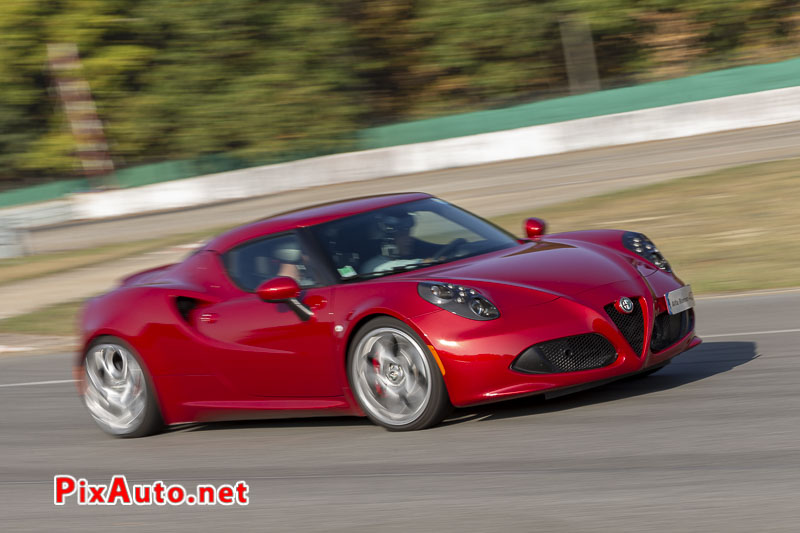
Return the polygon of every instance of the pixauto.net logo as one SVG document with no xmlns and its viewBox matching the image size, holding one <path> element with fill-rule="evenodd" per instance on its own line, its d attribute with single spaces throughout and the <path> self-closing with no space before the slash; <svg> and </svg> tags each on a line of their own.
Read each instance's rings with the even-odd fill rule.
<svg viewBox="0 0 800 533">
<path fill-rule="evenodd" d="M 69 475 L 55 475 L 54 480 L 54 505 L 64 505 L 72 499 L 79 505 L 225 505 L 249 505 L 249 487 L 245 481 L 238 481 L 233 485 L 224 484 L 217 486 L 206 484 L 198 484 L 192 492 L 180 484 L 165 485 L 163 481 L 158 481 L 148 484 L 136 484 L 130 485 L 124 475 L 114 475 L 109 484 L 90 484 L 85 478 L 77 479 Z"/>
</svg>

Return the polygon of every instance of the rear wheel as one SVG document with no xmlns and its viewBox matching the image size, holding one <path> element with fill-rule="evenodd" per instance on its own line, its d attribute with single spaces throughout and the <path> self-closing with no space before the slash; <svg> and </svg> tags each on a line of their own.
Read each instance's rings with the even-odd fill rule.
<svg viewBox="0 0 800 533">
<path fill-rule="evenodd" d="M 84 368 L 86 383 L 84 402 L 94 420 L 105 432 L 118 437 L 139 437 L 149 435 L 160 430 L 163 424 L 151 382 L 143 364 L 132 348 L 119 338 L 108 336 L 102 336 L 93 341 L 85 355 Z"/>
<path fill-rule="evenodd" d="M 358 332 L 351 345 L 348 361 L 348 375 L 352 391 L 361 408 L 373 422 L 390 430 L 399 431 L 423 429 L 439 423 L 451 408 L 442 374 L 436 361 L 425 344 L 413 330 L 401 321 L 387 317 L 380 317 L 370 321 Z"/>
</svg>

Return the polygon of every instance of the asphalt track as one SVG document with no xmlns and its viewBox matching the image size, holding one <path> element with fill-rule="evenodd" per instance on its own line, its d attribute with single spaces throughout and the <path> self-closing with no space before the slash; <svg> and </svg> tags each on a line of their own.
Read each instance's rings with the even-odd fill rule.
<svg viewBox="0 0 800 533">
<path fill-rule="evenodd" d="M 706 342 L 647 379 L 620 382 L 551 401 L 532 398 L 460 411 L 438 428 L 415 433 L 391 433 L 355 418 L 288 420 L 187 426 L 137 441 L 112 439 L 98 431 L 82 409 L 70 379 L 68 355 L 0 356 L 0 528 L 5 531 L 82 531 L 97 527 L 146 531 L 461 531 L 797 531 L 800 526 L 800 397 L 797 385 L 800 380 L 800 290 L 707 299 L 698 301 L 698 330 Z M 129 481 L 194 484 L 249 482 L 251 503 L 246 507 L 80 507 L 70 500 L 64 507 L 53 506 L 53 475 L 70 474 L 96 483 L 107 482 L 113 474 L 125 474 Z"/>
<path fill-rule="evenodd" d="M 408 191 L 422 191 L 434 194 L 485 217 L 528 211 L 548 204 L 711 171 L 723 168 L 800 156 L 800 122 L 669 140 L 590 150 L 359 182 L 345 183 L 178 211 L 39 229 L 30 232 L 26 239 L 29 251 L 35 253 L 80 248 L 200 230 L 245 222 L 303 206 L 358 196 Z"/>
</svg>

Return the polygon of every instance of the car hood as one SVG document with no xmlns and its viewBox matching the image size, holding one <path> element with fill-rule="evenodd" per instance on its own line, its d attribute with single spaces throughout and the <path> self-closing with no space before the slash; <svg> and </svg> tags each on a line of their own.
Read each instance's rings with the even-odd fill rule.
<svg viewBox="0 0 800 533">
<path fill-rule="evenodd" d="M 513 248 L 474 257 L 415 272 L 415 278 L 442 281 L 499 283 L 547 292 L 555 296 L 571 296 L 602 285 L 638 277 L 638 273 L 631 263 L 619 253 L 601 246 L 588 243 L 550 240 L 524 244 Z"/>
</svg>

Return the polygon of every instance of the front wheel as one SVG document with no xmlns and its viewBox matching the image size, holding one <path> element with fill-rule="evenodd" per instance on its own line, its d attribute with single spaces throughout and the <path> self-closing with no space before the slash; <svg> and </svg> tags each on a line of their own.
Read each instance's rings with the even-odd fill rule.
<svg viewBox="0 0 800 533">
<path fill-rule="evenodd" d="M 393 431 L 403 431 L 423 429 L 437 424 L 444 418 L 451 407 L 442 374 L 436 361 L 424 343 L 414 331 L 401 321 L 386 316 L 369 321 L 356 335 L 348 355 L 348 376 L 353 393 L 362 410 L 375 423 Z"/>
<path fill-rule="evenodd" d="M 85 404 L 94 420 L 105 432 L 118 437 L 141 437 L 157 432 L 162 428 L 163 424 L 152 385 L 142 364 L 132 348 L 116 337 L 104 336 L 97 339 L 91 344 L 85 355 L 84 366 L 86 385 L 83 398 Z"/>
</svg>

